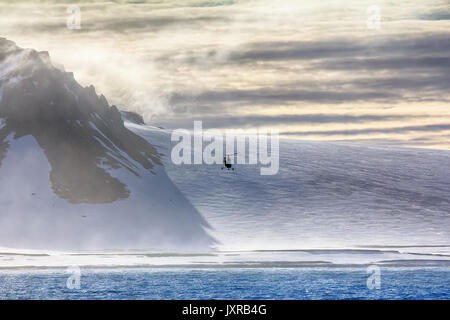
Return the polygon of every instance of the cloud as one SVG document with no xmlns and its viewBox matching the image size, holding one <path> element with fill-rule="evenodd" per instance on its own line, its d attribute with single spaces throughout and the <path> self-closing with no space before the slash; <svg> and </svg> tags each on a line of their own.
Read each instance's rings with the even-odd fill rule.
<svg viewBox="0 0 450 320">
<path fill-rule="evenodd" d="M 385 136 L 404 134 L 405 139 L 411 138 L 407 130 L 392 131 L 385 122 L 395 122 L 397 127 L 416 127 L 415 114 L 427 116 L 431 126 L 413 131 L 425 139 L 445 129 L 437 121 L 450 115 L 450 38 L 448 34 L 448 0 L 427 0 L 419 4 L 412 0 L 378 1 L 382 13 L 381 30 L 370 30 L 366 28 L 367 8 L 374 1 L 293 1 L 289 0 L 233 1 L 141 1 L 134 3 L 127 1 L 101 2 L 75 1 L 81 8 L 81 30 L 66 29 L 67 5 L 75 2 L 44 1 L 40 3 L 29 1 L 14 5 L 0 0 L 2 35 L 23 46 L 49 51 L 53 61 L 63 64 L 84 85 L 94 84 L 98 92 L 105 95 L 109 102 L 123 109 L 141 113 L 147 122 L 167 126 L 186 125 L 188 120 L 200 117 L 215 127 L 289 126 L 293 133 L 297 124 L 308 124 L 309 138 L 327 138 L 321 126 L 330 124 L 329 139 L 335 139 L 335 132 L 358 130 L 369 139 L 385 130 Z M 351 139 L 355 134 L 341 134 Z M 376 119 L 360 114 L 373 114 Z M 370 127 L 377 122 L 381 127 Z"/>
<path fill-rule="evenodd" d="M 400 34 L 388 37 L 384 36 L 371 37 L 370 39 L 362 38 L 358 35 L 354 37 L 320 40 L 322 41 L 258 41 L 245 44 L 234 48 L 228 55 L 227 63 L 253 63 L 261 61 L 315 60 L 328 59 L 334 60 L 340 58 L 368 58 L 375 56 L 383 57 L 388 56 L 396 57 L 398 55 L 403 56 L 430 54 L 441 55 L 445 52 L 450 51 L 450 37 L 446 34 L 439 32 L 425 35 L 419 35 L 413 36 Z M 214 50 L 210 50 L 207 56 L 213 58 L 218 52 Z M 196 57 L 194 56 L 189 58 L 188 62 L 196 61 Z M 205 58 L 205 56 L 200 56 L 199 59 Z"/>
<path fill-rule="evenodd" d="M 378 91 L 357 92 L 319 91 L 297 90 L 285 91 L 269 88 L 263 88 L 257 90 L 211 91 L 203 92 L 197 95 L 192 96 L 188 94 L 180 93 L 176 93 L 170 97 L 170 104 L 173 105 L 188 103 L 186 104 L 212 104 L 232 102 L 236 102 L 249 104 L 268 105 L 279 103 L 284 104 L 291 102 L 305 101 L 314 102 L 329 103 L 334 104 L 349 101 L 376 100 L 383 100 L 387 102 L 389 98 L 399 98 L 398 94 Z"/>
<path fill-rule="evenodd" d="M 349 71 L 358 70 L 402 70 L 400 69 L 415 70 L 437 68 L 447 72 L 450 67 L 450 57 L 438 57 L 428 56 L 426 57 L 399 57 L 383 58 L 343 59 L 337 59 L 327 62 L 321 62 L 320 64 L 322 68 L 333 69 L 337 69 Z"/>
<path fill-rule="evenodd" d="M 183 118 L 182 120 L 174 121 L 167 120 L 163 121 L 159 120 L 157 124 L 167 128 L 178 128 L 182 127 L 187 128 L 191 127 L 194 120 L 203 119 L 203 128 L 216 128 L 220 129 L 227 128 L 255 128 L 263 126 L 274 126 L 279 127 L 285 125 L 320 124 L 363 124 L 367 122 L 378 122 L 380 123 L 392 121 L 407 121 L 412 118 L 417 118 L 417 116 L 403 115 L 375 115 L 371 114 L 361 115 L 339 114 L 300 114 L 296 115 L 273 115 L 275 116 L 251 115 L 246 116 L 240 115 L 231 115 L 227 116 L 221 115 L 206 117 L 201 117 L 200 115 Z M 427 118 L 427 115 L 420 115 L 420 118 Z"/>
<path fill-rule="evenodd" d="M 294 132 L 285 132 L 282 134 L 287 135 L 303 136 L 324 135 L 330 136 L 337 135 L 364 135 L 376 133 L 401 133 L 417 131 L 424 131 L 428 132 L 433 131 L 437 131 L 450 130 L 450 124 L 432 124 L 430 125 L 404 126 L 400 127 L 367 128 L 365 129 L 347 130 L 314 131 L 300 132 L 302 131 Z"/>
</svg>

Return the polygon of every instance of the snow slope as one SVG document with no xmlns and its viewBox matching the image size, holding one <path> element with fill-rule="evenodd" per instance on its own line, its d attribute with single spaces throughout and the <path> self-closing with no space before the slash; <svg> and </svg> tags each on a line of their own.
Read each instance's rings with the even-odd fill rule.
<svg viewBox="0 0 450 320">
<path fill-rule="evenodd" d="M 291 140 L 280 140 L 280 169 L 278 175 L 261 177 L 258 165 L 236 165 L 236 172 L 220 171 L 220 165 L 173 165 L 168 157 L 164 158 L 166 169 L 172 180 L 213 227 L 213 235 L 220 241 L 219 250 L 280 250 L 326 248 L 382 248 L 419 246 L 418 252 L 449 253 L 450 241 L 450 151 L 385 147 Z M 171 146 L 177 142 L 170 142 L 170 133 L 157 128 L 127 123 L 130 129 L 158 145 L 160 151 L 170 155 Z"/>
<path fill-rule="evenodd" d="M 70 250 L 119 249 L 177 250 L 208 250 L 215 240 L 206 232 L 208 225 L 186 198 L 181 194 L 168 177 L 161 162 L 161 155 L 152 144 L 125 128 L 118 108 L 109 105 L 105 97 L 96 95 L 94 86 L 83 88 L 75 80 L 72 74 L 52 66 L 48 54 L 20 48 L 10 41 L 0 38 L 0 88 L 3 96 L 0 102 L 0 247 Z"/>
<path fill-rule="evenodd" d="M 280 140 L 280 173 L 274 176 L 261 176 L 258 166 L 236 165 L 236 172 L 222 171 L 217 165 L 173 165 L 169 157 L 172 144 L 169 131 L 126 121 L 127 127 L 152 142 L 159 151 L 167 155 L 162 158 L 166 171 L 175 184 L 212 226 L 211 234 L 219 240 L 214 251 L 191 253 L 144 250 L 103 250 L 86 253 L 39 250 L 23 250 L 0 248 L 0 269 L 15 269 L 66 268 L 69 264 L 87 268 L 303 268 L 350 267 L 376 264 L 383 267 L 450 267 L 450 208 L 449 204 L 450 184 L 450 152 L 444 151 L 374 147 L 356 145 L 288 140 Z"/>
</svg>

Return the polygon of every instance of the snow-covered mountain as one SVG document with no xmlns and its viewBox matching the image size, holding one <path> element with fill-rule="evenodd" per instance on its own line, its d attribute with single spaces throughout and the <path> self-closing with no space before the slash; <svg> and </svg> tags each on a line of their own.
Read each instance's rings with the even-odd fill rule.
<svg viewBox="0 0 450 320">
<path fill-rule="evenodd" d="M 93 86 L 83 87 L 77 83 L 72 74 L 52 65 L 48 53 L 20 48 L 10 41 L 0 37 L 0 247 L 56 249 L 111 249 L 206 250 L 214 241 L 207 233 L 208 224 L 168 178 L 161 160 L 163 156 L 151 143 L 127 129 L 117 108 L 109 105 L 105 97 L 97 95 Z"/>
<path fill-rule="evenodd" d="M 393 247 L 401 253 L 410 252 L 420 260 L 428 253 L 427 259 L 450 255 L 450 151 L 373 146 L 342 143 L 280 140 L 280 172 L 273 176 L 261 176 L 258 165 L 237 165 L 235 171 L 220 170 L 220 165 L 174 165 L 170 160 L 171 132 L 142 124 L 140 117 L 111 108 L 104 97 L 97 96 L 93 87 L 84 88 L 77 84 L 72 75 L 52 65 L 47 54 L 19 48 L 9 41 L 0 39 L 0 247 L 47 249 L 140 249 L 174 251 L 205 250 L 216 246 L 220 251 L 271 250 L 306 250 L 305 257 L 292 256 L 293 261 L 316 261 L 320 255 L 331 253 L 338 263 L 355 262 L 356 250 L 364 248 L 362 255 L 370 254 L 366 262 L 382 256 L 378 249 L 389 255 Z M 214 265 L 223 261 L 206 254 L 201 260 Z M 262 259 L 243 254 L 239 263 Z M 266 258 L 281 261 L 287 257 L 277 255 Z M 142 255 L 136 255 L 133 266 L 142 262 Z M 233 260 L 235 256 L 222 251 L 222 257 Z M 185 264 L 185 260 L 175 254 L 176 263 Z M 198 256 L 189 256 L 192 264 L 200 261 Z M 103 258 L 101 254 L 95 264 L 104 265 Z M 129 263 L 128 255 L 117 264 Z M 149 255 L 146 264 L 154 262 L 154 256 Z"/>
</svg>

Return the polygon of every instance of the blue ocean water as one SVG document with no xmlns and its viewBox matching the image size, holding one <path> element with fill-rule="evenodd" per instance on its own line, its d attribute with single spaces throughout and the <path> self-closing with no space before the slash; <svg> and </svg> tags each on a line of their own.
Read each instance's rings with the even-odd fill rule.
<svg viewBox="0 0 450 320">
<path fill-rule="evenodd" d="M 1 271 L 0 276 L 0 299 L 7 299 L 212 299 L 450 299 L 450 268 L 385 268 L 381 267 L 380 289 L 368 289 L 367 280 L 370 275 L 366 273 L 366 268 L 303 268 L 281 269 L 156 269 L 81 270 L 80 289 L 69 289 L 66 284 L 69 274 L 64 271 Z"/>
</svg>

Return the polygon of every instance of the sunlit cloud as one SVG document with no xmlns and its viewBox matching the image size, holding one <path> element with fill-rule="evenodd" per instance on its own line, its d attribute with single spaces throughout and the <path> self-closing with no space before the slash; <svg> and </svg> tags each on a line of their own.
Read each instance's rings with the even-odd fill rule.
<svg viewBox="0 0 450 320">
<path fill-rule="evenodd" d="M 76 79 L 84 85 L 93 84 L 99 93 L 103 93 L 111 104 L 142 114 L 148 123 L 169 128 L 191 127 L 194 119 L 203 119 L 205 127 L 228 128 L 278 128 L 283 135 L 295 138 L 321 140 L 354 140 L 422 147 L 449 148 L 450 98 L 450 9 L 446 0 L 411 1 L 363 1 L 359 0 L 335 1 L 253 0 L 231 1 L 174 1 L 146 1 L 40 1 L 0 2 L 0 35 L 14 41 L 20 46 L 49 51 L 52 59 L 74 73 Z M 81 30 L 71 30 L 66 27 L 67 5 L 77 3 L 81 10 Z M 380 28 L 374 30 L 367 27 L 367 8 L 375 3 L 380 9 Z"/>
</svg>

